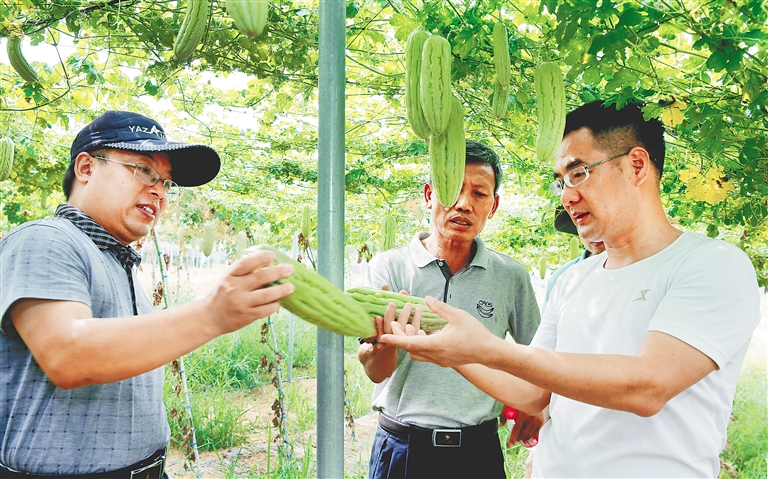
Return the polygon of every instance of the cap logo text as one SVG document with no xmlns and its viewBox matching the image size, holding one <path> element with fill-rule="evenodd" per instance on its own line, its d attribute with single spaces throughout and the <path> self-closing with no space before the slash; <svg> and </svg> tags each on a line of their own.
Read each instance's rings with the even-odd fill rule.
<svg viewBox="0 0 768 479">
<path fill-rule="evenodd" d="M 132 133 L 136 133 L 138 132 L 143 133 L 152 134 L 164 140 L 166 139 L 165 133 L 153 125 L 149 128 L 138 125 L 134 126 L 128 126 Z"/>
</svg>

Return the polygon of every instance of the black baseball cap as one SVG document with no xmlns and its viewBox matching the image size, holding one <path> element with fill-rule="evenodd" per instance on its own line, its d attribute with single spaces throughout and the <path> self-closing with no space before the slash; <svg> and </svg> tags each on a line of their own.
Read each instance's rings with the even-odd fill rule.
<svg viewBox="0 0 768 479">
<path fill-rule="evenodd" d="M 578 235 L 578 230 L 571 217 L 562 205 L 560 205 L 556 208 L 555 215 L 555 219 L 554 226 L 558 231 L 575 235 Z"/>
<path fill-rule="evenodd" d="M 173 181 L 181 186 L 188 187 L 202 185 L 212 180 L 219 173 L 221 162 L 219 156 L 213 148 L 203 145 L 168 141 L 162 127 L 155 121 L 137 113 L 122 111 L 108 111 L 95 119 L 80 131 L 71 145 L 71 161 L 73 162 L 79 153 L 92 151 L 101 148 L 111 148 L 141 152 L 168 152 L 171 164 Z"/>
</svg>

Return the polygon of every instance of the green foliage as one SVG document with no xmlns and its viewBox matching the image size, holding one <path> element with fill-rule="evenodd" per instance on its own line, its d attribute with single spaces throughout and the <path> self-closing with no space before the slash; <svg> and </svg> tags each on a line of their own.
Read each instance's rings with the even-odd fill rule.
<svg viewBox="0 0 768 479">
<path fill-rule="evenodd" d="M 230 448 L 245 443 L 254 425 L 243 420 L 247 409 L 247 400 L 243 393 L 271 384 L 275 373 L 274 365 L 277 358 L 266 342 L 262 341 L 263 334 L 258 324 L 217 338 L 186 355 L 184 359 L 190 396 L 191 409 L 197 436 L 197 442 L 202 450 Z M 303 375 L 315 373 L 315 362 L 316 328 L 297 320 L 295 325 L 293 363 L 294 370 Z M 177 416 L 185 410 L 183 395 L 178 387 L 179 377 L 170 370 L 166 372 L 165 402 L 169 415 L 174 445 L 183 445 L 183 431 L 188 422 L 188 415 Z M 290 432 L 303 432 L 314 420 L 314 404 L 311 399 L 289 386 L 286 390 L 291 411 L 299 411 L 298 417 L 303 418 L 298 425 L 289 421 Z M 288 314 L 282 314 L 275 322 L 276 337 L 282 357 L 286 357 L 288 349 Z"/>
<path fill-rule="evenodd" d="M 667 127 L 668 153 L 661 191 L 667 212 L 680 226 L 734 242 L 751 256 L 763 285 L 768 283 L 767 231 L 768 171 L 768 12 L 760 0 L 663 3 L 571 0 L 458 2 L 454 0 L 381 2 L 370 0 L 347 3 L 346 133 L 347 243 L 358 247 L 371 242 L 376 220 L 386 211 L 399 212 L 398 223 L 407 235 L 418 229 L 424 216 L 420 187 L 426 176 L 426 145 L 407 128 L 404 99 L 404 47 L 408 34 L 417 27 L 449 39 L 452 50 L 453 92 L 464 102 L 466 136 L 491 144 L 500 153 L 508 179 L 503 186 L 503 203 L 524 195 L 532 209 L 516 220 L 496 219 L 507 228 L 494 235 L 493 247 L 520 256 L 545 254 L 553 265 L 565 261 L 568 252 L 551 225 L 552 200 L 545 190 L 552 168 L 535 160 L 536 98 L 532 86 L 533 68 L 545 60 L 564 64 L 567 108 L 598 98 L 621 105 L 632 99 L 646 102 L 646 116 L 662 118 Z M 18 144 L 17 165 L 0 193 L 2 229 L 51 214 L 55 205 L 63 201 L 59 186 L 68 162 L 68 147 L 75 131 L 106 108 L 153 111 L 173 139 L 211 144 L 222 154 L 225 166 L 215 182 L 184 195 L 192 204 L 176 204 L 163 221 L 195 230 L 211 208 L 235 230 L 267 229 L 274 243 L 289 246 L 294 212 L 317 199 L 317 109 L 318 5 L 304 0 L 272 6 L 264 35 L 253 41 L 236 31 L 221 2 L 214 2 L 202 43 L 185 62 L 173 59 L 173 43 L 183 18 L 185 1 L 58 2 L 1 0 L 0 37 L 25 33 L 24 53 L 41 78 L 39 82 L 25 84 L 8 65 L 0 65 L 0 133 Z M 507 25 L 512 69 L 509 90 L 509 112 L 500 120 L 492 112 L 493 81 L 492 28 L 499 19 Z M 685 175 L 692 170 L 717 173 L 717 181 L 730 187 L 717 201 L 708 202 Z M 47 192 L 45 204 L 40 206 L 41 190 Z"/>
<path fill-rule="evenodd" d="M 261 335 L 258 327 L 252 326 L 221 337 L 202 346 L 186 356 L 186 366 L 189 371 L 194 371 L 189 377 L 190 383 L 217 389 L 232 390 L 238 389 L 249 390 L 269 383 L 271 379 L 266 364 L 262 364 L 261 357 L 265 354 L 269 360 L 274 361 L 274 355 L 267 346 L 261 344 Z"/>
<path fill-rule="evenodd" d="M 507 477 L 511 479 L 521 479 L 525 478 L 525 460 L 531 452 L 518 443 L 511 447 L 507 446 L 507 441 L 509 437 L 511 429 L 507 425 L 499 428 L 499 437 L 505 462 L 505 469 Z"/>
<path fill-rule="evenodd" d="M 755 478 L 768 476 L 768 424 L 765 420 L 768 415 L 768 378 L 764 367 L 744 368 L 740 376 L 728 430 L 728 439 L 726 447 L 721 456 L 728 467 L 721 470 L 721 477 L 727 478 L 733 472 L 737 472 L 739 478 Z"/>
</svg>

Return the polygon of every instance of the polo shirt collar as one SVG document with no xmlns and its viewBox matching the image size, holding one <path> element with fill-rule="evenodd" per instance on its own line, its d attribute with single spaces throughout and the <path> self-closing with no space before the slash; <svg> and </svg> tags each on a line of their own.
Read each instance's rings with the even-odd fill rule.
<svg viewBox="0 0 768 479">
<path fill-rule="evenodd" d="M 130 271 L 134 265 L 138 266 L 141 262 L 141 256 L 132 248 L 122 244 L 93 219 L 88 215 L 77 208 L 67 204 L 62 204 L 57 207 L 54 216 L 67 219 L 85 233 L 94 243 L 100 250 L 108 250 L 114 253 L 118 260 L 126 271 Z"/>
<path fill-rule="evenodd" d="M 416 234 L 409 243 L 408 247 L 417 267 L 421 268 L 439 260 L 427 250 L 421 242 L 431 234 L 422 232 Z M 467 268 L 475 266 L 487 269 L 490 260 L 490 256 L 483 240 L 479 236 L 474 239 L 476 247 L 476 252 L 474 257 Z"/>
</svg>

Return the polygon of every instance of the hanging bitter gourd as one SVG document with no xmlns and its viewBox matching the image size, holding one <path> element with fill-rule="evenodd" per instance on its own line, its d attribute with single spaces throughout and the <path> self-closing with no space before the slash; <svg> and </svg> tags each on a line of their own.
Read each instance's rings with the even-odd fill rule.
<svg viewBox="0 0 768 479">
<path fill-rule="evenodd" d="M 311 207 L 308 205 L 304 205 L 302 208 L 302 212 L 300 226 L 300 232 L 304 238 L 308 239 L 311 234 L 312 230 L 311 213 Z"/>
<path fill-rule="evenodd" d="M 446 131 L 451 114 L 451 47 L 448 41 L 440 35 L 431 35 L 425 40 L 422 52 L 422 60 L 420 74 L 420 100 L 425 119 L 431 131 L 431 137 L 440 136 Z"/>
<path fill-rule="evenodd" d="M 452 95 L 451 100 L 451 113 L 448 127 L 445 133 L 441 135 L 431 135 L 429 144 L 430 174 L 433 187 L 439 203 L 447 208 L 452 207 L 458 199 L 463 183 L 466 160 L 466 143 L 463 124 L 464 111 L 460 100 Z"/>
<path fill-rule="evenodd" d="M 268 16 L 269 6 L 268 0 L 226 0 L 226 6 L 227 12 L 233 20 L 237 29 L 245 35 L 251 38 L 256 38 L 260 36 L 265 28 Z"/>
<path fill-rule="evenodd" d="M 570 254 L 571 258 L 574 258 L 580 255 L 582 243 L 581 242 L 578 237 L 572 237 L 571 236 L 569 248 L 570 246 Z"/>
<path fill-rule="evenodd" d="M 534 85 L 537 101 L 538 131 L 536 143 L 536 150 L 539 161 L 543 163 L 548 163 L 553 161 L 562 140 L 565 124 L 566 110 L 565 93 L 562 73 L 557 63 L 551 62 L 546 62 L 539 65 L 534 71 Z"/>
<path fill-rule="evenodd" d="M 36 72 L 26 60 L 21 49 L 22 38 L 12 34 L 8 38 L 6 48 L 10 64 L 23 80 L 30 83 L 39 81 L 39 78 Z"/>
<path fill-rule="evenodd" d="M 214 236 L 214 225 L 211 221 L 207 221 L 204 225 L 203 230 L 203 235 L 201 249 L 204 255 L 208 258 L 212 253 L 215 241 Z"/>
<path fill-rule="evenodd" d="M 174 55 L 176 59 L 183 60 L 187 58 L 194 52 L 201 40 L 206 29 L 210 8 L 210 0 L 189 0 L 184 18 L 178 32 L 174 45 Z"/>
<path fill-rule="evenodd" d="M 501 21 L 494 24 L 493 33 L 493 49 L 494 61 L 498 83 L 505 92 L 509 85 L 511 74 L 510 56 L 509 52 L 508 35 L 506 27 Z"/>
<path fill-rule="evenodd" d="M 0 140 L 0 181 L 7 180 L 10 176 L 12 170 L 14 159 L 14 151 L 15 147 L 12 138 L 5 137 Z"/>
<path fill-rule="evenodd" d="M 405 62 L 406 67 L 405 74 L 405 92 L 406 112 L 408 121 L 411 128 L 416 135 L 423 139 L 427 139 L 431 133 L 429 126 L 426 121 L 420 98 L 420 94 L 422 55 L 425 41 L 429 38 L 430 34 L 423 30 L 414 30 L 409 36 L 407 40 Z"/>
<path fill-rule="evenodd" d="M 395 247 L 396 229 L 396 223 L 395 219 L 391 214 L 387 214 L 383 219 L 381 225 L 381 233 L 380 252 L 386 251 Z"/>
</svg>

